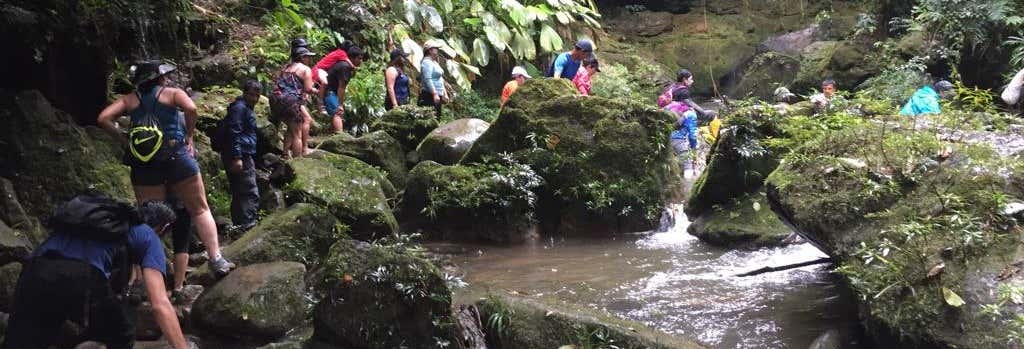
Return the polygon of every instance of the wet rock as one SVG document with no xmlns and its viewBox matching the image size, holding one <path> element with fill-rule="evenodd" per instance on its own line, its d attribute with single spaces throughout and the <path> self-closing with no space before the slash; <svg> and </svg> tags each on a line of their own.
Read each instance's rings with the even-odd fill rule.
<svg viewBox="0 0 1024 349">
<path fill-rule="evenodd" d="M 503 319 L 503 328 L 485 327 L 490 346 L 504 348 L 559 348 L 565 345 L 583 346 L 589 344 L 580 342 L 580 338 L 589 338 L 596 333 L 621 348 L 678 349 L 696 349 L 704 347 L 693 341 L 670 336 L 639 323 L 619 319 L 598 310 L 557 306 L 530 299 L 516 298 L 508 296 L 491 296 L 477 303 L 482 319 L 490 319 L 496 316 Z"/>
<path fill-rule="evenodd" d="M 490 124 L 483 120 L 470 118 L 451 121 L 430 132 L 419 145 L 416 150 L 420 161 L 431 160 L 446 165 L 452 165 L 458 162 L 472 146 L 475 141 L 487 130 Z"/>
<path fill-rule="evenodd" d="M 343 223 L 350 227 L 350 235 L 356 239 L 369 240 L 391 235 L 397 231 L 397 223 L 387 202 L 385 188 L 390 187 L 390 182 L 376 169 L 354 158 L 335 154 L 325 153 L 316 157 L 307 157 L 290 160 L 287 164 L 288 173 L 286 177 L 291 179 L 283 188 L 286 201 L 290 203 L 305 202 L 326 207 L 332 213 Z"/>
<path fill-rule="evenodd" d="M 190 86 L 194 88 L 203 88 L 213 86 L 235 86 L 241 83 L 235 74 L 236 70 L 235 61 L 233 56 L 227 53 L 206 56 L 198 60 L 187 62 L 182 67 L 190 72 L 191 82 Z"/>
<path fill-rule="evenodd" d="M 393 109 L 385 114 L 370 126 L 372 130 L 382 130 L 386 132 L 401 144 L 404 151 L 410 151 L 415 150 L 424 137 L 439 125 L 433 109 L 429 107 L 421 107 L 410 105 L 404 105 Z"/>
<path fill-rule="evenodd" d="M 309 204 L 299 203 L 265 217 L 252 229 L 223 249 L 223 254 L 230 260 L 240 265 L 244 265 L 277 261 L 292 261 L 307 264 L 315 264 L 327 254 L 327 250 L 335 241 L 347 238 L 344 227 L 327 209 Z"/>
<path fill-rule="evenodd" d="M 771 100 L 775 89 L 780 85 L 785 86 L 790 84 L 796 79 L 801 67 L 799 59 L 793 56 L 772 51 L 768 51 L 751 57 L 746 64 L 740 64 L 737 68 L 724 78 L 722 84 L 729 95 L 740 98 L 751 96 Z"/>
<path fill-rule="evenodd" d="M 458 308 L 459 309 L 455 315 L 457 323 L 457 335 L 456 337 L 459 342 L 459 347 L 469 349 L 487 349 L 486 336 L 483 331 L 483 319 L 475 305 L 468 305 L 460 304 Z"/>
<path fill-rule="evenodd" d="M 410 179 L 405 189 L 400 211 L 405 231 L 423 230 L 430 237 L 447 240 L 471 240 L 501 243 L 520 243 L 536 234 L 533 216 L 533 202 L 536 196 L 531 192 L 531 183 L 520 183 L 534 180 L 533 187 L 540 186 L 539 178 L 516 175 L 529 172 L 510 168 L 491 168 L 475 165 L 445 166 L 432 161 L 423 161 L 410 172 Z"/>
<path fill-rule="evenodd" d="M 94 190 L 129 201 L 133 198 L 127 167 L 121 164 L 121 148 L 112 138 L 97 130 L 92 132 L 76 125 L 68 115 L 55 109 L 38 91 L 24 91 L 6 95 L 0 101 L 0 144 L 4 144 L 5 150 L 0 156 L 0 175 L 10 180 L 22 205 L 29 216 L 48 217 L 56 204 L 88 190 Z"/>
<path fill-rule="evenodd" d="M 785 226 L 771 210 L 765 198 L 763 193 L 755 193 L 736 200 L 737 201 L 704 213 L 696 218 L 687 229 L 689 233 L 710 244 L 726 247 L 762 247 L 783 245 L 792 232 L 789 228 Z"/>
<path fill-rule="evenodd" d="M 658 12 L 644 11 L 635 13 L 631 12 L 617 16 L 608 24 L 618 33 L 628 36 L 635 37 L 651 37 L 671 31 L 673 28 L 673 14 L 666 12 Z"/>
<path fill-rule="evenodd" d="M 22 234 L 10 228 L 2 221 L 0 221 L 0 265 L 12 262 L 25 260 L 31 252 L 33 247 L 30 241 Z"/>
<path fill-rule="evenodd" d="M 843 348 L 842 344 L 840 340 L 840 334 L 835 330 L 829 330 L 816 338 L 809 347 L 809 349 L 839 349 Z"/>
<path fill-rule="evenodd" d="M 10 263 L 0 267 L 0 312 L 10 312 L 14 301 L 14 295 L 18 279 L 22 269 L 22 265 L 19 263 Z"/>
<path fill-rule="evenodd" d="M 308 306 L 306 302 L 304 277 L 306 270 L 302 264 L 293 262 L 276 262 L 245 266 L 235 270 L 200 296 L 194 307 L 194 315 L 199 325 L 223 335 L 241 337 L 273 338 L 281 336 L 301 322 L 306 317 Z"/>
<path fill-rule="evenodd" d="M 657 109 L 598 97 L 579 97 L 565 79 L 535 79 L 527 82 L 506 104 L 499 117 L 477 141 L 463 160 L 463 164 L 484 163 L 505 156 L 511 162 L 527 165 L 546 181 L 538 196 L 537 211 L 542 230 L 547 233 L 583 234 L 598 235 L 656 229 L 661 211 L 673 197 L 681 197 L 681 180 L 674 156 L 666 145 L 667 133 L 673 121 L 671 116 Z"/>
<path fill-rule="evenodd" d="M 5 178 L 0 178 L 0 220 L 8 224 L 10 228 L 21 234 L 25 235 L 33 245 L 41 243 L 47 236 L 40 223 L 36 218 L 29 216 L 19 201 L 13 183 Z"/>
<path fill-rule="evenodd" d="M 759 49 L 765 51 L 775 52 L 793 56 L 801 54 L 805 48 L 823 36 L 816 23 L 806 28 L 769 38 L 762 42 Z"/>
<path fill-rule="evenodd" d="M 405 159 L 405 153 L 402 148 L 401 144 L 384 131 L 375 131 L 356 138 L 346 133 L 332 135 L 325 138 L 313 141 L 316 148 L 337 154 L 353 157 L 383 170 L 392 184 L 397 187 L 401 187 L 405 185 L 408 170 Z"/>
<path fill-rule="evenodd" d="M 868 77 L 878 74 L 881 68 L 877 60 L 863 59 L 870 53 L 869 48 L 857 43 L 849 41 L 819 41 L 806 46 L 801 54 L 800 71 L 792 85 L 799 91 L 814 89 L 820 89 L 820 82 L 826 78 L 835 79 L 839 88 L 851 90 L 865 81 Z"/>
<path fill-rule="evenodd" d="M 314 310 L 314 339 L 336 346 L 351 348 L 433 347 L 439 341 L 451 341 L 451 333 L 442 325 L 451 323 L 451 293 L 440 271 L 431 263 L 400 246 L 371 245 L 353 240 L 343 240 L 334 245 L 324 267 L 315 272 L 316 288 L 324 296 Z"/>
</svg>

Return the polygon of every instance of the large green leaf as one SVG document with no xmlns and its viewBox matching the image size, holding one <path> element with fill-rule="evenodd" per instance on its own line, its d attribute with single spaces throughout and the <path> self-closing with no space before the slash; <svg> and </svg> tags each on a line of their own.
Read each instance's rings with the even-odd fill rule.
<svg viewBox="0 0 1024 349">
<path fill-rule="evenodd" d="M 404 18 L 409 25 L 414 28 L 419 27 L 419 15 L 420 11 L 418 3 L 414 0 L 403 0 Z"/>
<path fill-rule="evenodd" d="M 458 54 L 448 43 L 443 40 L 436 38 L 429 38 L 425 41 L 424 46 L 427 43 L 433 43 L 433 46 L 439 47 L 439 50 L 449 57 L 453 58 L 457 56 Z"/>
<path fill-rule="evenodd" d="M 944 299 L 947 304 L 954 307 L 962 307 L 965 303 L 961 297 L 949 288 L 943 287 L 941 288 L 943 295 Z"/>
<path fill-rule="evenodd" d="M 464 61 L 470 61 L 469 51 L 464 44 L 463 40 L 456 36 L 451 36 L 446 41 L 450 47 L 454 50 L 455 54 L 459 57 Z"/>
<path fill-rule="evenodd" d="M 544 52 L 549 52 L 561 49 L 563 46 L 563 42 L 561 38 L 557 32 L 551 27 L 547 25 L 542 25 L 540 33 L 540 43 L 541 47 Z"/>
<path fill-rule="evenodd" d="M 512 33 L 504 23 L 499 20 L 493 15 L 489 13 L 485 13 L 482 17 L 483 21 L 485 34 L 493 47 L 499 52 L 504 50 L 512 39 Z"/>
<path fill-rule="evenodd" d="M 470 6 L 470 14 L 478 16 L 486 12 L 486 10 L 482 4 L 478 1 L 473 1 Z"/>
<path fill-rule="evenodd" d="M 563 11 L 558 11 L 554 13 L 556 18 L 561 24 L 568 24 L 574 21 L 571 15 Z"/>
<path fill-rule="evenodd" d="M 521 28 L 516 34 L 512 44 L 512 51 L 514 56 L 518 59 L 533 60 L 536 56 L 536 46 L 532 38 L 526 33 L 524 29 Z"/>
<path fill-rule="evenodd" d="M 432 6 L 427 5 L 420 7 L 420 14 L 430 28 L 436 33 L 441 33 L 444 29 L 444 23 L 443 19 L 437 9 Z"/>
<path fill-rule="evenodd" d="M 453 1 L 451 0 L 435 0 L 434 3 L 439 8 L 446 14 L 453 12 L 454 8 Z"/>
<path fill-rule="evenodd" d="M 457 86 L 464 90 L 471 88 L 471 84 L 465 73 L 459 63 L 450 59 L 446 61 L 446 70 L 450 76 Z"/>
<path fill-rule="evenodd" d="M 528 20 L 533 21 L 547 21 L 553 12 L 543 4 L 539 6 L 529 6 L 525 8 Z"/>
<path fill-rule="evenodd" d="M 481 74 L 480 68 L 477 67 L 472 65 L 459 62 L 460 65 L 464 71 L 474 74 L 476 76 L 480 76 Z"/>
<path fill-rule="evenodd" d="M 525 27 L 529 25 L 532 21 L 524 7 L 513 7 L 509 9 L 509 15 L 512 20 L 517 26 L 521 27 Z"/>
<path fill-rule="evenodd" d="M 489 48 L 488 44 L 484 40 L 480 38 L 476 38 L 473 42 L 473 62 L 480 66 L 487 66 L 489 62 Z"/>
</svg>

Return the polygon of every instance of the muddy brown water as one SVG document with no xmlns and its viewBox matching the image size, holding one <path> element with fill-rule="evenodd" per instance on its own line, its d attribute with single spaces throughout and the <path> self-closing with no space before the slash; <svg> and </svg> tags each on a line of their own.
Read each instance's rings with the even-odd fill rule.
<svg viewBox="0 0 1024 349">
<path fill-rule="evenodd" d="M 852 297 L 840 283 L 839 278 L 822 265 L 812 266 L 742 278 L 733 275 L 767 266 L 775 266 L 817 259 L 825 255 L 808 244 L 746 251 L 729 250 L 708 246 L 685 232 L 688 224 L 679 206 L 672 210 L 678 223 L 666 232 L 642 234 L 611 239 L 544 239 L 521 246 L 503 247 L 476 245 L 457 245 L 462 252 L 449 258 L 468 286 L 456 291 L 456 303 L 471 303 L 490 292 L 500 292 L 605 310 L 621 317 L 637 321 L 671 334 L 693 339 L 715 348 L 807 348 L 819 335 L 832 330 L 840 339 L 838 348 L 870 348 L 864 342 Z M 442 247 L 427 244 L 435 249 Z"/>
</svg>

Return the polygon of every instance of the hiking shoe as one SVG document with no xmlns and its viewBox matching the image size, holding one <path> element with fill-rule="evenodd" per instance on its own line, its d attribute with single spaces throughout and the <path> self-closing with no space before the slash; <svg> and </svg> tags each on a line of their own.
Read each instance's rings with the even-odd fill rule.
<svg viewBox="0 0 1024 349">
<path fill-rule="evenodd" d="M 209 269 L 218 277 L 222 277 L 226 275 L 233 269 L 237 266 L 222 257 L 216 260 L 209 260 L 208 265 Z"/>
</svg>

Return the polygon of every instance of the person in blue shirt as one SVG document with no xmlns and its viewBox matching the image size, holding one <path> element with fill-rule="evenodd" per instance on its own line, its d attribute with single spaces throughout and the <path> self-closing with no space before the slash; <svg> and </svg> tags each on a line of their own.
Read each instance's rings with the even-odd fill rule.
<svg viewBox="0 0 1024 349">
<path fill-rule="evenodd" d="M 579 40 L 571 51 L 559 54 L 554 61 L 545 75 L 548 77 L 554 77 L 563 78 L 571 80 L 575 78 L 583 60 L 593 56 L 594 49 L 592 41 L 585 39 Z"/>
<path fill-rule="evenodd" d="M 141 265 L 146 292 L 157 322 L 165 338 L 174 349 L 189 348 L 165 288 L 166 261 L 162 243 L 158 234 L 162 234 L 175 219 L 174 211 L 163 202 L 149 201 L 139 206 L 138 217 L 142 224 L 124 224 L 123 240 L 100 240 L 87 237 L 84 224 L 74 227 L 59 227 L 32 253 L 30 261 L 26 262 L 15 289 L 15 295 L 4 344 L 5 349 L 47 348 L 59 333 L 64 321 L 69 320 L 87 324 L 84 334 L 85 339 L 104 343 L 107 348 L 131 348 L 135 335 L 134 322 L 135 312 L 118 297 L 123 290 L 112 290 L 110 279 L 116 263 L 127 253 L 129 263 L 120 263 L 121 269 L 130 264 Z M 90 218 L 82 218 L 77 221 L 89 220 L 98 212 L 116 212 L 105 209 L 87 211 Z"/>
<path fill-rule="evenodd" d="M 254 80 L 249 80 L 243 86 L 243 95 L 236 98 L 228 107 L 227 114 L 223 122 L 223 149 L 219 150 L 229 182 L 232 196 L 231 207 L 231 215 L 233 224 L 245 232 L 256 224 L 259 195 L 253 158 L 256 154 L 257 138 L 256 116 L 254 110 L 259 101 L 261 95 L 262 87 L 260 83 Z"/>
<path fill-rule="evenodd" d="M 941 113 L 941 107 L 939 103 L 940 99 L 947 99 L 952 97 L 955 92 L 953 84 L 946 80 L 942 80 L 931 86 L 924 86 L 917 90 L 910 98 L 900 111 L 900 115 L 909 116 L 916 116 L 924 114 L 934 114 Z"/>
<path fill-rule="evenodd" d="M 697 111 L 688 105 L 687 101 L 690 97 L 688 90 L 682 86 L 672 91 L 673 101 L 663 109 L 670 112 L 677 118 L 675 125 L 675 129 L 670 136 L 670 143 L 680 162 L 681 169 L 685 172 L 687 165 L 697 147 L 698 124 L 697 115 Z"/>
</svg>

